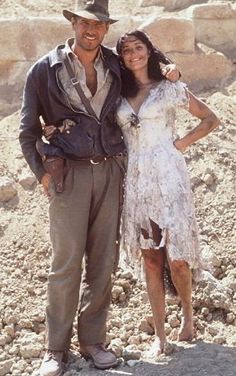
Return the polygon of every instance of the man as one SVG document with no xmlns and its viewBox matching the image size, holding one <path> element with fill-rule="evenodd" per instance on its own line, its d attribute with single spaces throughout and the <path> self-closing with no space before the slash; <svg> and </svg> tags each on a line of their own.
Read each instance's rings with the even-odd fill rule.
<svg viewBox="0 0 236 376">
<path fill-rule="evenodd" d="M 81 267 L 83 256 L 85 260 L 84 287 L 79 306 L 78 333 L 81 355 L 91 358 L 97 368 L 104 369 L 118 365 L 114 354 L 105 348 L 106 320 L 111 294 L 111 276 L 116 260 L 120 205 L 119 199 L 122 188 L 122 166 L 125 149 L 121 132 L 115 121 L 114 107 L 120 93 L 120 71 L 117 57 L 111 50 L 101 45 L 110 24 L 117 22 L 110 18 L 108 11 L 108 0 L 94 0 L 82 5 L 77 4 L 75 12 L 64 10 L 63 15 L 71 22 L 76 38 L 67 41 L 65 45 L 59 46 L 37 62 L 29 71 L 24 91 L 20 132 L 20 141 L 23 153 L 30 167 L 44 187 L 45 193 L 49 196 L 50 232 L 53 249 L 53 257 L 48 282 L 47 329 L 47 349 L 40 371 L 40 376 L 57 376 L 63 374 L 63 363 L 70 344 L 73 323 L 78 305 L 81 280 Z M 47 134 L 51 144 L 45 144 L 44 154 L 66 161 L 64 187 L 55 180 L 53 185 L 52 174 L 46 171 L 36 145 L 42 136 L 42 126 L 40 116 L 51 131 Z M 169 77 L 174 79 L 176 71 L 170 66 Z M 78 80 L 86 99 L 78 92 Z M 72 67 L 73 77 L 69 74 Z M 87 97 L 92 109 L 86 102 Z"/>
</svg>

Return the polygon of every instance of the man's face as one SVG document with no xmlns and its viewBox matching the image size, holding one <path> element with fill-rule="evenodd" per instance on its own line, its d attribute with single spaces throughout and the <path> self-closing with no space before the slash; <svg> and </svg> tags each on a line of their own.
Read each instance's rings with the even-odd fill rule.
<svg viewBox="0 0 236 376">
<path fill-rule="evenodd" d="M 76 45 L 82 49 L 88 51 L 94 51 L 99 47 L 103 40 L 109 28 L 109 23 L 107 22 L 92 20 L 80 17 L 72 18 L 72 24 L 75 34 Z"/>
</svg>

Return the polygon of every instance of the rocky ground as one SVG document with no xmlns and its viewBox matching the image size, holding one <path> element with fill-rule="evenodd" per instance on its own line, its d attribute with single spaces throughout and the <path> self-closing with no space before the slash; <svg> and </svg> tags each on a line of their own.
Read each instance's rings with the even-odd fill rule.
<svg viewBox="0 0 236 376">
<path fill-rule="evenodd" d="M 72 352 L 65 376 L 111 374 L 128 375 L 168 376 L 174 374 L 178 376 L 234 376 L 236 367 L 236 271 L 235 190 L 236 155 L 235 151 L 236 84 L 234 71 L 230 82 L 220 91 L 199 94 L 218 114 L 221 120 L 221 125 L 214 133 L 191 148 L 185 155 L 191 177 L 202 248 L 210 264 L 212 273 L 217 279 L 218 283 L 201 281 L 194 290 L 193 299 L 196 339 L 190 344 L 176 342 L 178 328 L 180 324 L 181 312 L 178 299 L 168 296 L 167 301 L 166 332 L 172 345 L 169 353 L 149 362 L 144 355 L 153 339 L 153 328 L 150 308 L 145 287 L 141 282 L 136 280 L 128 269 L 119 269 L 114 281 L 111 309 L 109 313 L 107 341 L 120 359 L 120 366 L 115 370 L 99 371 L 79 356 L 76 335 L 72 339 Z M 45 320 L 44 311 L 46 300 L 46 284 L 51 252 L 48 232 L 47 201 L 25 163 L 18 144 L 19 112 L 1 120 L 0 125 L 0 234 L 1 247 L 0 262 L 1 267 L 0 288 L 0 376 L 38 376 L 37 370 L 43 355 L 43 346 L 45 331 Z M 26 12 L 36 14 L 47 2 L 0 0 L 0 14 L 6 6 L 6 14 L 21 15 Z M 179 134 L 191 128 L 196 122 L 186 113 L 180 113 Z M 120 1 L 120 9 L 132 9 L 132 1 Z M 47 11 L 54 13 L 57 7 L 54 2 L 50 2 L 51 8 L 47 5 Z M 69 1 L 61 1 L 60 6 L 68 7 Z"/>
</svg>

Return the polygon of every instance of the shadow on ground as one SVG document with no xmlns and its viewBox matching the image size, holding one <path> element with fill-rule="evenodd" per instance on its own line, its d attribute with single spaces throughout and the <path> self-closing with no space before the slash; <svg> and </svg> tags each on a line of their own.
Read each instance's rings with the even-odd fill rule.
<svg viewBox="0 0 236 376">
<path fill-rule="evenodd" d="M 101 375 L 106 376 L 155 376 L 236 376 L 236 348 L 231 347 L 227 347 L 220 345 L 197 341 L 189 344 L 178 345 L 175 352 L 170 356 L 164 357 L 155 363 L 141 361 L 132 367 L 121 365 L 115 369 L 111 369 L 106 371 L 99 371 L 92 367 L 78 369 L 78 375 L 83 376 L 97 376 Z"/>
</svg>

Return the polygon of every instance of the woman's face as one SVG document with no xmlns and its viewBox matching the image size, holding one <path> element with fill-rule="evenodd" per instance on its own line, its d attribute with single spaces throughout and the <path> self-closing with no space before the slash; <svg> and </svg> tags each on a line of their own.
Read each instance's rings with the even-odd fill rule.
<svg viewBox="0 0 236 376">
<path fill-rule="evenodd" d="M 146 45 L 135 36 L 128 36 L 123 43 L 121 50 L 121 57 L 125 66 L 130 70 L 134 72 L 134 71 L 143 70 L 147 70 L 150 53 Z"/>
</svg>

